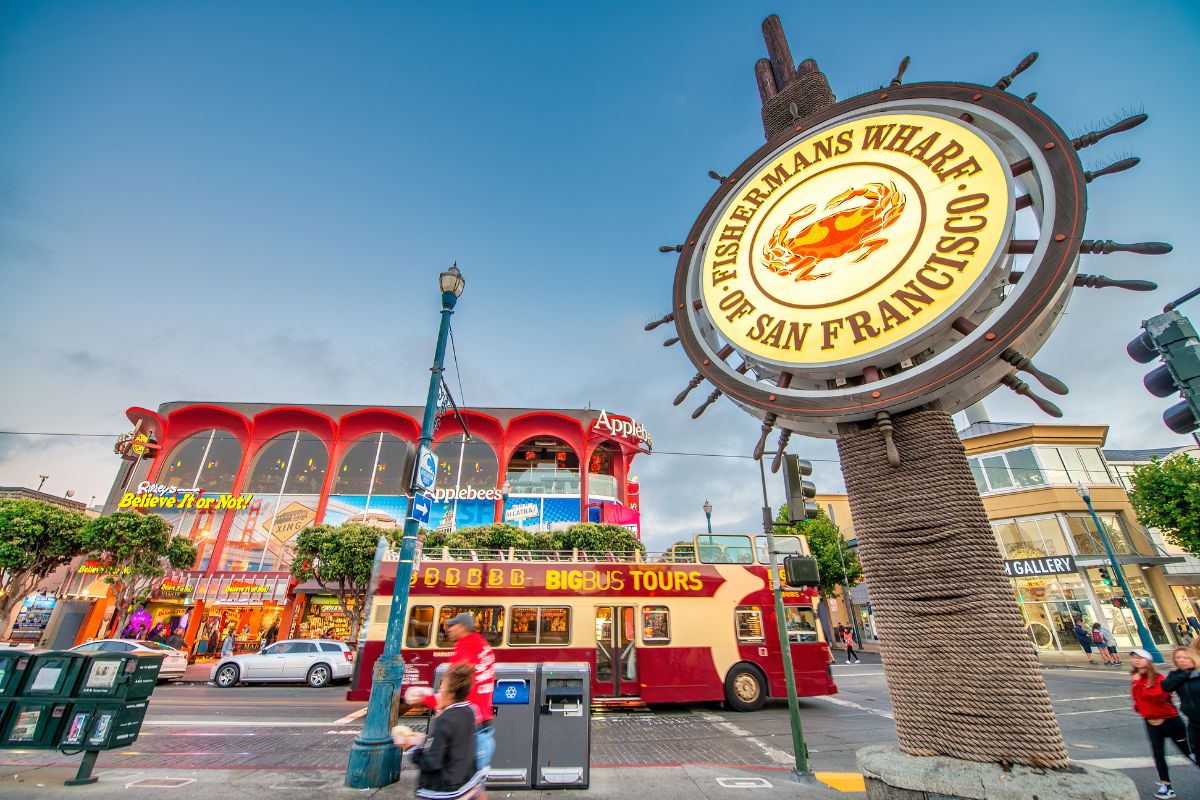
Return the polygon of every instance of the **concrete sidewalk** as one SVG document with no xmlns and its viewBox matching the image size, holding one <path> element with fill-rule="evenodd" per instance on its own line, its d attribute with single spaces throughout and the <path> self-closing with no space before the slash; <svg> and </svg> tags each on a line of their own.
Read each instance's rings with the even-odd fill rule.
<svg viewBox="0 0 1200 800">
<path fill-rule="evenodd" d="M 59 767 L 26 768 L 4 767 L 0 769 L 0 796 L 9 800 L 76 798 L 82 800 L 137 799 L 155 800 L 169 795 L 174 800 L 234 800 L 238 798 L 293 798 L 299 795 L 338 798 L 375 798 L 385 800 L 413 797 L 416 772 L 406 768 L 397 784 L 373 791 L 344 788 L 342 771 L 219 770 L 119 769 L 97 768 L 98 783 L 84 786 L 63 786 L 63 781 L 74 777 L 76 770 Z M 592 768 L 589 790 L 533 790 L 489 789 L 491 800 L 521 800 L 536 798 L 559 800 L 628 800 L 648 796 L 660 800 L 745 800 L 759 796 L 766 800 L 777 798 L 800 798 L 814 800 L 864 796 L 861 775 L 819 773 L 825 781 L 797 782 L 786 769 L 755 769 L 714 766 Z"/>
</svg>

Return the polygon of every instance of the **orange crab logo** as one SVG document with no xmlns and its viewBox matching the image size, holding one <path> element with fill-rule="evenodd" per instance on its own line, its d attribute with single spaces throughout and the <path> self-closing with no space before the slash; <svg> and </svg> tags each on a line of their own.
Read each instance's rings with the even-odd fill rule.
<svg viewBox="0 0 1200 800">
<path fill-rule="evenodd" d="M 832 272 L 814 274 L 814 270 L 823 261 L 840 257 L 859 250 L 865 250 L 852 263 L 861 262 L 889 241 L 877 235 L 897 221 L 905 208 L 906 196 L 890 183 L 869 183 L 857 189 L 851 188 L 828 201 L 824 210 L 836 209 L 854 198 L 864 198 L 864 204 L 833 212 L 793 233 L 793 228 L 798 222 L 814 213 L 818 206 L 810 204 L 793 213 L 776 229 L 763 248 L 763 264 L 767 270 L 781 276 L 794 275 L 794 281 L 809 281 L 828 277 Z"/>
</svg>

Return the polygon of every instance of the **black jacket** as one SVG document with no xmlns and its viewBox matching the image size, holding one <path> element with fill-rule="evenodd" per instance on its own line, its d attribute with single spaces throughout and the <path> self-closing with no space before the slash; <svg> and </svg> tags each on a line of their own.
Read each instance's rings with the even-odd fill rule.
<svg viewBox="0 0 1200 800">
<path fill-rule="evenodd" d="M 411 751 L 413 762 L 420 768 L 417 796 L 425 798 L 452 798 L 461 796 L 478 783 L 481 776 L 476 776 L 475 741 L 475 714 L 470 704 L 465 702 L 447 707 L 440 715 L 431 719 L 427 737 L 423 745 Z"/>
<path fill-rule="evenodd" d="M 1181 709 L 1191 724 L 1200 724 L 1200 671 L 1176 669 L 1170 672 L 1164 679 L 1161 685 L 1164 692 L 1175 692 L 1179 698 Z"/>
</svg>

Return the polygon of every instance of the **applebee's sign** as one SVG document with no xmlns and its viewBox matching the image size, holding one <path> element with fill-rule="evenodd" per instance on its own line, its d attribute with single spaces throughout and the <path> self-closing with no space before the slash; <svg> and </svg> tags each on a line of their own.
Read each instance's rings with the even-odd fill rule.
<svg viewBox="0 0 1200 800">
<path fill-rule="evenodd" d="M 594 424 L 594 429 L 605 431 L 611 436 L 624 438 L 645 444 L 648 450 L 652 450 L 653 445 L 652 438 L 642 424 L 630 418 L 611 415 L 603 409 Z"/>
</svg>

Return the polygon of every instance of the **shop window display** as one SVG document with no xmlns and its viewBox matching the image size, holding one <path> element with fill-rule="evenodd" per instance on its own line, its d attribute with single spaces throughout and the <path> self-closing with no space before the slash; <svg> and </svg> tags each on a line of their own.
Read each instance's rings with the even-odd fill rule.
<svg viewBox="0 0 1200 800">
<path fill-rule="evenodd" d="M 564 495 L 579 496 L 581 488 L 579 457 L 575 451 L 562 440 L 555 437 L 535 437 L 520 444 L 509 461 L 507 477 L 512 495 Z"/>
<path fill-rule="evenodd" d="M 342 610 L 334 597 L 310 596 L 295 634 L 295 638 L 329 639 L 350 642 L 350 620 Z M 349 605 L 353 610 L 354 604 L 351 600 Z"/>
</svg>

